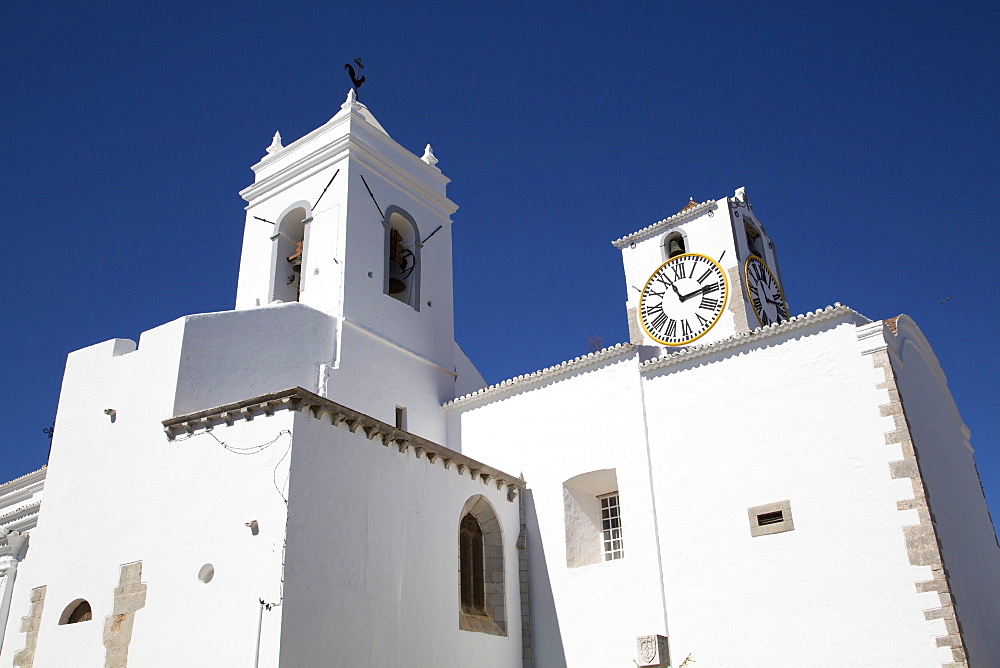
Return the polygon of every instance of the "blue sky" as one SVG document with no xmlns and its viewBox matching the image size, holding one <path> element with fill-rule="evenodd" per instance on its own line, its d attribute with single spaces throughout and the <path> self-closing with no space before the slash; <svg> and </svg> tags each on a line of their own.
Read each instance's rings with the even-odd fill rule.
<svg viewBox="0 0 1000 668">
<path fill-rule="evenodd" d="M 998 174 L 997 77 L 1000 6 L 996 3 L 715 3 L 238 3 L 12 2 L 0 3 L 0 190 L 7 234 L 1 247 L 4 296 L 2 383 L 9 418 L 0 472 L 3 481 L 43 464 L 66 353 L 112 337 L 137 338 L 140 332 L 185 314 L 228 309 L 233 305 L 243 222 L 241 190 L 276 129 L 288 143 L 328 120 L 350 87 L 342 65 L 361 55 L 366 66 L 362 99 L 394 138 L 416 153 L 432 142 L 460 210 L 454 217 L 457 337 L 491 383 L 586 353 L 589 336 L 610 344 L 628 339 L 620 253 L 608 242 L 678 211 L 688 201 L 722 197 L 744 185 L 777 248 L 791 310 L 802 313 L 840 301 L 875 319 L 906 313 L 914 317 L 935 348 L 967 425 L 994 516 L 1000 516 L 997 324 Z"/>
</svg>

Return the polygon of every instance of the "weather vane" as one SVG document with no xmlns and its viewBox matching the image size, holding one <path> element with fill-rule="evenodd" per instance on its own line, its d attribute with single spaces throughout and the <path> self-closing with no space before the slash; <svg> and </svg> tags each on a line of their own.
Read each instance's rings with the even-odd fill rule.
<svg viewBox="0 0 1000 668">
<path fill-rule="evenodd" d="M 354 62 L 358 67 L 357 72 L 354 67 L 354 66 L 348 63 L 343 66 L 349 73 L 349 75 L 357 97 L 358 90 L 365 81 L 366 80 L 365 75 L 357 76 L 364 67 L 360 58 L 355 58 Z"/>
</svg>

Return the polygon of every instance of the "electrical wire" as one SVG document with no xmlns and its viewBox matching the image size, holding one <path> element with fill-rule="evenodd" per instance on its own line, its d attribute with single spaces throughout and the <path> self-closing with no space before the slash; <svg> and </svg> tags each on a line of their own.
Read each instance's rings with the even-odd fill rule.
<svg viewBox="0 0 1000 668">
<path fill-rule="evenodd" d="M 278 469 L 289 454 L 291 447 L 291 431 L 287 429 L 282 430 L 270 441 L 266 443 L 242 448 L 230 445 L 216 436 L 211 428 L 204 431 L 176 437 L 174 441 L 183 441 L 202 434 L 210 435 L 224 449 L 234 454 L 247 456 L 261 453 L 277 443 L 286 434 L 289 438 L 285 451 L 276 464 L 272 476 L 272 481 L 275 488 L 282 500 L 287 506 L 288 500 L 283 490 L 287 485 L 289 479 L 288 475 L 280 488 L 277 482 L 277 475 Z"/>
</svg>

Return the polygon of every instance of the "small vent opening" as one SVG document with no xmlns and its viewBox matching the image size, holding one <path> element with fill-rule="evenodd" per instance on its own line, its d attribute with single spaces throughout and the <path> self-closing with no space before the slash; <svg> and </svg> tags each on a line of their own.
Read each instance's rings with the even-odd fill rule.
<svg viewBox="0 0 1000 668">
<path fill-rule="evenodd" d="M 784 520 L 783 515 L 783 511 L 776 511 L 774 512 L 765 513 L 757 515 L 757 523 L 761 526 L 780 523 Z"/>
</svg>

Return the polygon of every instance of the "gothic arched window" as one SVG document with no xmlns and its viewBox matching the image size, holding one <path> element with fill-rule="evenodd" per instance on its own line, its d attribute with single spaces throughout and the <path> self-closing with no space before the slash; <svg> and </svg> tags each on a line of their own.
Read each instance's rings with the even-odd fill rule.
<svg viewBox="0 0 1000 668">
<path fill-rule="evenodd" d="M 483 536 L 482 529 L 475 517 L 471 514 L 467 514 L 462 520 L 460 531 L 460 570 L 461 574 L 460 593 L 461 607 L 464 614 L 485 615 L 485 590 Z"/>
<path fill-rule="evenodd" d="M 504 549 L 501 525 L 493 507 L 485 496 L 477 494 L 469 498 L 462 509 L 458 530 L 459 544 L 459 629 L 501 636 L 506 636 Z"/>
<path fill-rule="evenodd" d="M 421 246 L 418 228 L 414 220 L 407 212 L 396 206 L 390 206 L 387 210 L 383 224 L 385 231 L 385 274 L 384 293 L 419 310 L 420 268 L 420 256 Z"/>
</svg>

